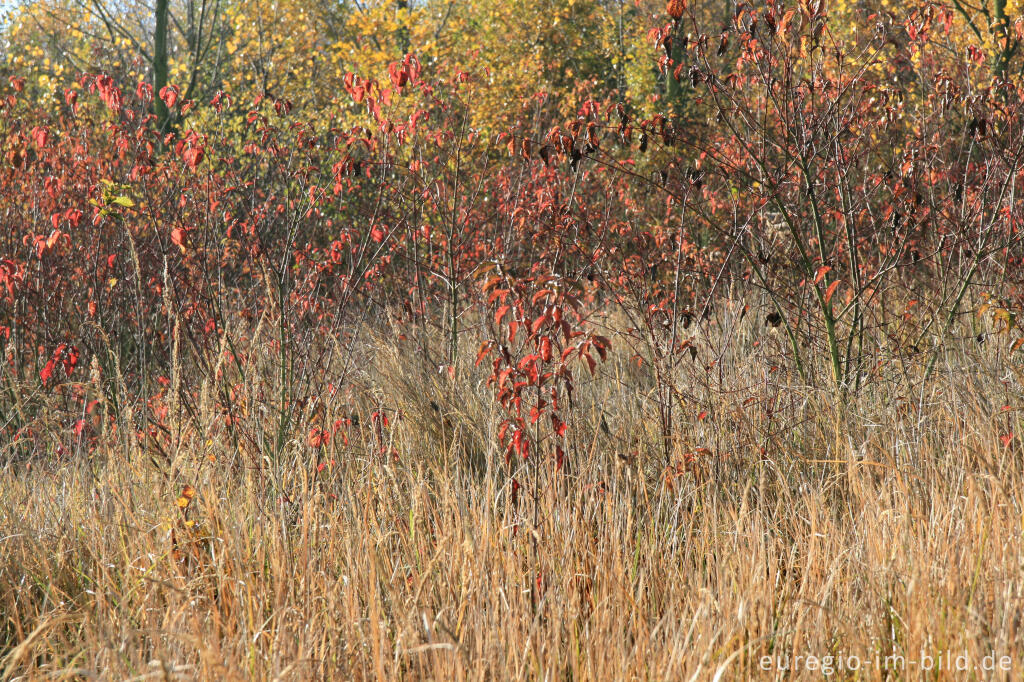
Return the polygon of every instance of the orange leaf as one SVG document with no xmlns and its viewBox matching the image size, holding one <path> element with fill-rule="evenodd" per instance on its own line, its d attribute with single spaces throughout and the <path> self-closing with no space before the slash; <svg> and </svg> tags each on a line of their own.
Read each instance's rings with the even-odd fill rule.
<svg viewBox="0 0 1024 682">
<path fill-rule="evenodd" d="M 171 241 L 181 249 L 183 254 L 186 250 L 185 242 L 186 240 L 186 236 L 184 230 L 180 228 L 174 228 L 171 232 Z"/>
<path fill-rule="evenodd" d="M 839 285 L 841 281 L 836 280 L 829 286 L 825 293 L 824 298 L 824 302 L 828 303 L 832 297 Z"/>
<path fill-rule="evenodd" d="M 190 485 L 186 485 L 182 490 L 181 495 L 176 499 L 175 504 L 178 507 L 183 510 L 188 508 L 196 493 L 195 489 Z"/>
</svg>

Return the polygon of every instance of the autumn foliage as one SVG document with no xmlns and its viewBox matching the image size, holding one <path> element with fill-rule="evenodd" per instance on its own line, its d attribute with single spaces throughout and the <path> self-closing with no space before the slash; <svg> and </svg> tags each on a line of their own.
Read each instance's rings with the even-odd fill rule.
<svg viewBox="0 0 1024 682">
<path fill-rule="evenodd" d="M 666 464 L 674 460 L 674 415 L 684 367 L 716 362 L 700 331 L 723 322 L 718 311 L 733 306 L 759 319 L 800 382 L 851 393 L 911 362 L 931 368 L 953 331 L 969 318 L 979 340 L 1003 333 L 1015 351 L 1020 345 L 1015 322 L 1021 303 L 1021 209 L 1016 188 L 1024 150 L 1018 83 L 994 76 L 982 50 L 970 47 L 961 58 L 936 49 L 955 23 L 952 10 L 925 4 L 898 21 L 879 13 L 874 32 L 855 40 L 835 34 L 822 2 L 799 5 L 738 6 L 724 32 L 709 34 L 691 7 L 668 3 L 669 22 L 650 31 L 653 64 L 688 93 L 688 114 L 670 110 L 644 118 L 628 101 L 584 99 L 569 118 L 538 117 L 490 135 L 472 125 L 481 75 L 437 65 L 427 70 L 411 53 L 379 73 L 344 75 L 342 89 L 362 114 L 308 118 L 288 98 L 260 94 L 250 101 L 219 91 L 206 102 L 183 98 L 181 87 L 123 83 L 107 75 L 82 75 L 47 106 L 34 100 L 20 75 L 9 76 L 2 108 L 4 169 L 3 334 L 8 371 L 62 394 L 71 418 L 87 400 L 75 368 L 93 366 L 100 377 L 120 376 L 114 399 L 150 404 L 182 343 L 206 363 L 226 352 L 241 372 L 255 328 L 275 327 L 283 376 L 303 378 L 284 390 L 299 403 L 336 380 L 315 375 L 323 338 L 346 339 L 353 324 L 398 323 L 429 365 L 453 368 L 467 336 L 506 416 L 498 431 L 498 446 L 508 455 L 553 457 L 561 465 L 574 380 L 595 371 L 612 346 L 625 346 L 655 381 Z M 154 98 L 160 99 L 180 124 L 165 134 L 155 127 Z M 4 433 L 16 444 L 32 433 L 31 417 L 7 422 Z M 155 436 L 162 420 L 148 413 L 142 423 Z"/>
<path fill-rule="evenodd" d="M 863 11 L 811 1 L 735 3 L 714 14 L 693 1 L 619 6 L 619 48 L 612 67 L 585 40 L 613 49 L 606 29 L 537 39 L 533 52 L 498 54 L 503 39 L 481 15 L 528 27 L 545 15 L 576 26 L 603 27 L 597 2 L 554 8 L 528 2 L 518 15 L 502 3 L 450 9 L 458 29 L 423 30 L 428 13 L 417 6 L 311 19 L 338 28 L 330 41 L 292 13 L 264 17 L 284 28 L 265 47 L 241 18 L 250 3 L 235 3 L 175 69 L 180 80 L 155 90 L 143 65 L 115 58 L 126 45 L 70 41 L 65 54 L 112 64 L 80 72 L 12 56 L 0 85 L 0 337 L 4 368 L 0 426 L 3 459 L 23 463 L 100 453 L 113 442 L 149 462 L 181 492 L 182 457 L 263 476 L 291 453 L 300 452 L 311 480 L 326 481 L 357 443 L 376 467 L 411 466 L 418 455 L 400 443 L 403 428 L 426 433 L 446 452 L 499 472 L 510 537 L 534 537 L 529 603 L 540 612 L 546 590 L 534 532 L 577 484 L 581 462 L 591 462 L 615 412 L 585 396 L 591 383 L 609 379 L 614 353 L 618 392 L 644 395 L 648 433 L 627 434 L 607 465 L 646 467 L 662 492 L 715 484 L 711 471 L 726 459 L 752 466 L 778 448 L 782 405 L 816 398 L 843 410 L 877 391 L 921 396 L 953 353 L 983 348 L 1011 373 L 1024 359 L 1024 198 L 1024 83 L 1016 50 L 1022 25 L 1008 16 L 986 33 L 971 29 L 953 6 L 925 3 Z M 394 342 L 434 392 L 411 396 L 421 412 L 394 404 L 353 378 L 380 337 Z M 196 486 L 175 498 L 174 555 L 179 564 L 205 561 L 207 540 L 194 533 Z M 484 386 L 491 410 L 484 425 L 457 425 L 458 385 Z M 766 379 L 726 387 L 724 363 L 739 354 L 764 367 Z M 715 439 L 753 412 L 759 425 L 726 449 Z M 27 42 L 46 22 L 28 23 L 30 4 L 9 35 Z M 253 71 L 199 60 L 217 45 Z M 366 68 L 335 68 L 359 48 Z M 1005 404 L 1020 400 L 1020 385 L 1007 378 Z M 204 454 L 219 444 L 233 452 L 231 463 Z M 550 40 L 563 41 L 567 64 L 556 63 Z M 482 24 L 477 51 L 461 49 Z M 308 57 L 319 49 L 329 56 L 331 68 Z M 862 31 L 835 19 L 856 15 Z M 1003 449 L 1016 442 L 1008 421 Z"/>
</svg>

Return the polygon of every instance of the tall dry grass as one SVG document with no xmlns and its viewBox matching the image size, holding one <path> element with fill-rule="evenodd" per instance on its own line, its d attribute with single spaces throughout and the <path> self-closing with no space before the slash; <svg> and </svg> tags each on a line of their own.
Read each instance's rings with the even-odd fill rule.
<svg viewBox="0 0 1024 682">
<path fill-rule="evenodd" d="M 535 528 L 529 471 L 511 471 L 524 482 L 517 508 L 511 504 L 506 463 L 495 447 L 496 411 L 482 371 L 465 358 L 452 380 L 428 366 L 395 334 L 364 338 L 352 354 L 321 367 L 326 376 L 346 374 L 346 391 L 292 402 L 284 454 L 267 455 L 281 421 L 273 352 L 256 353 L 248 370 L 219 367 L 221 379 L 200 376 L 183 357 L 171 378 L 196 397 L 191 411 L 172 403 L 162 446 L 111 429 L 101 434 L 97 448 L 27 459 L 7 457 L 0 480 L 0 679 L 821 679 L 823 670 L 795 656 L 858 656 L 865 667 L 853 672 L 832 661 L 836 679 L 1001 679 L 1024 675 L 1024 541 L 1022 531 L 1024 476 L 1020 434 L 1021 372 L 995 347 L 952 346 L 928 386 L 913 383 L 922 368 L 910 362 L 901 376 L 879 376 L 847 401 L 794 384 L 777 365 L 781 344 L 750 316 L 728 340 L 708 339 L 705 347 L 722 350 L 714 365 L 702 354 L 678 380 L 684 424 L 677 434 L 676 456 L 698 453 L 667 477 L 653 408 L 651 379 L 622 344 L 579 389 L 570 429 L 572 464 L 560 472 L 541 464 Z M 1012 672 L 920 670 L 920 652 L 938 656 L 953 652 L 980 666 L 988 655 L 1011 657 Z M 337 436 L 321 451 L 307 444 L 308 425 L 354 416 L 347 445 Z M 227 437 L 217 381 L 233 386 L 234 409 L 249 436 Z M 368 414 L 381 408 L 391 417 L 378 434 Z M 197 492 L 184 511 L 175 504 L 187 484 Z"/>
</svg>

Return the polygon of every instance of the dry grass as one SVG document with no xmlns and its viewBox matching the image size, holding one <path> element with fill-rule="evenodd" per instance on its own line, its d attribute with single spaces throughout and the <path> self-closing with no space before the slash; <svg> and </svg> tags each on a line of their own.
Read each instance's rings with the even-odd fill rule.
<svg viewBox="0 0 1024 682">
<path fill-rule="evenodd" d="M 0 677 L 138 679 L 668 679 L 821 679 L 821 670 L 761 670 L 761 656 L 860 656 L 866 665 L 858 672 L 835 670 L 836 679 L 919 679 L 919 652 L 964 654 L 978 666 L 988 654 L 1011 656 L 1014 678 L 1024 672 L 1024 537 L 1022 531 L 1024 472 L 1019 436 L 1007 445 L 1000 438 L 1019 425 L 1020 381 L 999 359 L 983 360 L 954 349 L 938 379 L 913 395 L 902 381 L 878 381 L 841 409 L 833 398 L 784 383 L 764 345 L 752 353 L 750 340 L 760 331 L 752 323 L 703 382 L 680 376 L 688 397 L 713 417 L 698 423 L 690 413 L 678 436 L 680 453 L 706 446 L 695 467 L 666 486 L 659 438 L 648 395 L 650 381 L 620 349 L 580 391 L 572 426 L 573 468 L 567 473 L 542 472 L 538 528 L 525 491 L 518 512 L 511 507 L 503 458 L 493 448 L 497 414 L 480 372 L 467 362 L 450 385 L 395 343 L 366 343 L 348 396 L 330 404 L 308 405 L 277 460 L 223 436 L 223 415 L 206 399 L 197 417 L 172 424 L 164 462 L 143 444 L 106 432 L 97 450 L 49 462 L 10 461 L 0 473 Z M 347 447 L 336 438 L 324 456 L 337 462 L 318 473 L 306 437 L 308 415 L 344 416 L 354 404 L 365 409 Z M 274 373 L 257 369 L 235 380 L 251 401 L 249 419 L 269 441 L 278 405 L 265 396 L 266 416 L 251 406 Z M 382 433 L 397 457 L 382 457 L 367 415 L 377 405 L 403 413 Z M 887 672 L 867 659 L 902 654 L 908 662 Z M 185 483 L 199 491 L 184 514 L 174 504 Z M 963 679 L 964 672 L 931 672 L 936 679 Z M 977 680 L 1000 675 L 975 670 Z"/>
</svg>

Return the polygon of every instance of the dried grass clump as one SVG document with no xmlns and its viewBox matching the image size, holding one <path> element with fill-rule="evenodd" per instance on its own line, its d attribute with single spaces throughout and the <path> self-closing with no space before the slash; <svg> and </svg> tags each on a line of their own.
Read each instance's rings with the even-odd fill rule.
<svg viewBox="0 0 1024 682">
<path fill-rule="evenodd" d="M 965 653 L 975 665 L 987 655 L 1010 656 L 1017 675 L 1024 667 L 1024 541 L 1021 500 L 1024 472 L 1018 425 L 1020 387 L 980 359 L 957 350 L 927 388 L 913 396 L 881 381 L 842 401 L 793 385 L 760 354 L 733 351 L 708 382 L 679 377 L 693 405 L 712 415 L 701 422 L 687 415 L 668 469 L 641 370 L 619 349 L 579 389 L 570 430 L 573 462 L 561 472 L 542 462 L 536 501 L 529 492 L 533 474 L 496 451 L 494 429 L 499 419 L 482 371 L 467 361 L 449 378 L 395 341 L 367 341 L 343 396 L 295 411 L 283 448 L 272 458 L 265 451 L 281 423 L 273 370 L 235 378 L 240 415 L 253 438 L 229 439 L 215 400 L 171 429 L 174 438 L 160 448 L 107 432 L 94 450 L 44 462 L 10 458 L 0 475 L 0 675 L 5 679 L 708 679 L 821 679 L 821 669 L 762 670 L 762 656 L 903 656 L 909 663 L 923 651 Z M 309 420 L 327 423 L 359 413 L 358 421 L 317 450 L 306 442 Z M 921 673 L 907 662 L 904 668 L 835 672 L 839 679 L 915 678 Z M 527 482 L 512 505 L 509 475 Z M 391 415 L 387 427 L 376 428 L 371 411 Z M 201 381 L 178 367 L 176 381 Z M 959 679 L 963 673 L 941 670 L 938 679 Z"/>
</svg>

